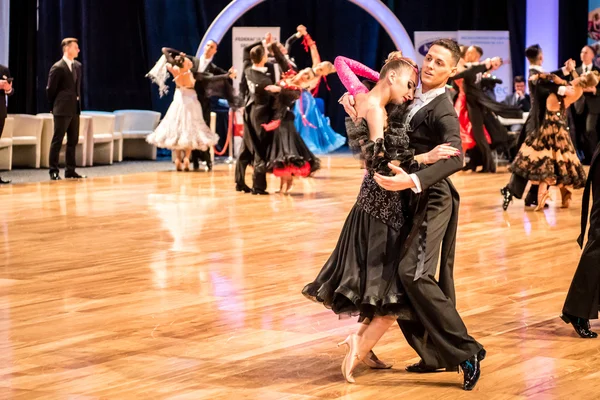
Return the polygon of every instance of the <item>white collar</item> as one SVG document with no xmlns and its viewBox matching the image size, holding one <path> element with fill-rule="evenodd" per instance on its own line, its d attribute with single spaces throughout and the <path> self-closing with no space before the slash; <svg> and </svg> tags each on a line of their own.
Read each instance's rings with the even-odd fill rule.
<svg viewBox="0 0 600 400">
<path fill-rule="evenodd" d="M 200 58 L 200 62 L 203 63 L 204 63 L 208 64 L 212 62 L 213 58 L 207 59 L 205 57 L 203 53 Z"/>
<path fill-rule="evenodd" d="M 266 73 L 268 72 L 268 68 L 266 67 L 257 67 L 253 65 L 252 68 L 254 70 L 261 72 Z"/>
<path fill-rule="evenodd" d="M 67 57 L 63 55 L 63 59 L 67 64 L 70 68 L 74 64 L 74 60 L 71 60 L 67 58 Z"/>
<path fill-rule="evenodd" d="M 446 90 L 445 86 L 435 89 L 429 90 L 427 93 L 423 94 L 422 90 L 422 86 L 421 86 L 416 90 L 414 98 L 415 97 L 420 99 L 424 102 L 426 101 L 430 101 L 442 94 L 444 94 Z"/>
<path fill-rule="evenodd" d="M 544 72 L 544 70 L 542 66 L 536 65 L 530 65 L 530 69 L 531 69 L 535 70 L 539 72 Z"/>
<path fill-rule="evenodd" d="M 589 64 L 589 65 L 582 64 L 582 69 L 589 69 L 591 70 L 593 66 L 593 64 Z"/>
</svg>

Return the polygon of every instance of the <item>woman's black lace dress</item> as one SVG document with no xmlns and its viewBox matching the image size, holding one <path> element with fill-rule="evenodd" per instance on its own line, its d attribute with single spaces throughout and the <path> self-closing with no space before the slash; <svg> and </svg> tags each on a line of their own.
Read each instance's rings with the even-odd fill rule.
<svg viewBox="0 0 600 400">
<path fill-rule="evenodd" d="M 376 315 L 392 315 L 403 318 L 410 317 L 407 298 L 397 273 L 403 245 L 412 224 L 417 196 L 412 191 L 392 192 L 380 188 L 374 180 L 374 174 L 391 175 L 387 162 L 398 161 L 407 174 L 418 170 L 418 163 L 414 160 L 413 153 L 408 147 L 409 141 L 405 127 L 389 118 L 384 138 L 374 142 L 370 140 L 368 126 L 364 119 L 357 125 L 347 118 L 346 125 L 350 148 L 359 151 L 367 169 L 357 200 L 345 223 L 336 247 L 314 282 L 305 286 L 302 292 L 307 298 L 323 304 L 337 314 L 360 315 L 360 319 L 371 318 Z"/>
</svg>

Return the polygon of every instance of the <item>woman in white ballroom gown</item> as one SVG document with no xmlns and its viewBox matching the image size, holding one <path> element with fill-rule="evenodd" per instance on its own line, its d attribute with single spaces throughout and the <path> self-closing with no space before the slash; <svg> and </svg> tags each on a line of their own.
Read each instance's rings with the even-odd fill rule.
<svg viewBox="0 0 600 400">
<path fill-rule="evenodd" d="M 146 141 L 159 147 L 170 149 L 175 152 L 176 159 L 175 163 L 178 171 L 182 170 L 189 171 L 190 157 L 192 150 L 196 149 L 205 151 L 218 142 L 219 136 L 211 131 L 203 118 L 202 107 L 198 100 L 195 88 L 196 80 L 193 73 L 189 70 L 193 67 L 192 61 L 183 54 L 175 57 L 173 65 L 167 62 L 166 57 L 163 56 L 148 75 L 153 81 L 159 85 L 159 90 L 161 97 L 168 91 L 165 82 L 167 77 L 166 70 L 172 74 L 176 85 L 176 89 L 173 100 L 165 116 L 155 131 L 148 136 Z M 183 160 L 181 157 L 183 151 Z"/>
</svg>

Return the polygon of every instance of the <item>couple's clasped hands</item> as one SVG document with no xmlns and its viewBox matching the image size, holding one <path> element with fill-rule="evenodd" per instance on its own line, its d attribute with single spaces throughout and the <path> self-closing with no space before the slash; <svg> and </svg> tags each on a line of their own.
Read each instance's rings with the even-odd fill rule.
<svg viewBox="0 0 600 400">
<path fill-rule="evenodd" d="M 400 191 L 413 188 L 415 187 L 415 183 L 408 173 L 401 168 L 389 162 L 388 165 L 394 175 L 389 177 L 375 173 L 374 178 L 378 185 L 384 189 L 390 191 Z M 437 146 L 429 152 L 415 156 L 415 160 L 422 164 L 433 164 L 438 161 L 461 155 L 460 150 L 450 145 L 450 143 L 446 143 Z M 358 115 L 356 110 L 354 97 L 350 95 L 345 95 L 340 102 L 351 119 L 356 122 Z"/>
</svg>

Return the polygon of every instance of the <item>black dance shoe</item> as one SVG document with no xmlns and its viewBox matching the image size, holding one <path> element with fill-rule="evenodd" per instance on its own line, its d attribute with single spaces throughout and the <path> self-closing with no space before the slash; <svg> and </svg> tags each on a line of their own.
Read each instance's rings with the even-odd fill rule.
<svg viewBox="0 0 600 400">
<path fill-rule="evenodd" d="M 471 391 L 476 385 L 481 375 L 480 362 L 485 359 L 486 353 L 485 349 L 481 349 L 478 353 L 460 364 L 460 368 L 463 370 L 464 376 L 463 389 L 466 391 Z"/>
<path fill-rule="evenodd" d="M 62 179 L 59 174 L 58 172 L 51 172 L 50 175 L 50 179 L 54 181 L 57 181 Z"/>
<path fill-rule="evenodd" d="M 572 316 L 564 313 L 559 316 L 566 324 L 571 324 L 578 335 L 582 338 L 586 339 L 597 338 L 598 334 L 590 330 L 590 325 L 589 320 Z"/>
<path fill-rule="evenodd" d="M 246 185 L 236 185 L 236 191 L 238 192 L 251 193 L 252 191 L 252 189 Z"/>
<path fill-rule="evenodd" d="M 9 180 L 3 180 L 0 176 L 0 185 L 9 184 L 12 182 Z"/>
<path fill-rule="evenodd" d="M 83 179 L 87 178 L 87 176 L 78 174 L 79 173 L 72 171 L 74 172 L 66 172 L 65 174 L 65 178 L 68 179 Z"/>
<path fill-rule="evenodd" d="M 252 194 L 255 195 L 269 195 L 269 193 L 267 191 L 259 189 L 252 189 Z"/>
<path fill-rule="evenodd" d="M 422 359 L 421 362 L 410 365 L 405 368 L 407 372 L 416 373 L 426 373 L 449 372 L 458 372 L 458 367 L 439 369 L 432 367 L 426 366 Z"/>
<path fill-rule="evenodd" d="M 500 191 L 503 197 L 503 203 L 502 207 L 504 211 L 506 211 L 513 200 L 513 196 L 508 187 L 503 187 Z"/>
</svg>

